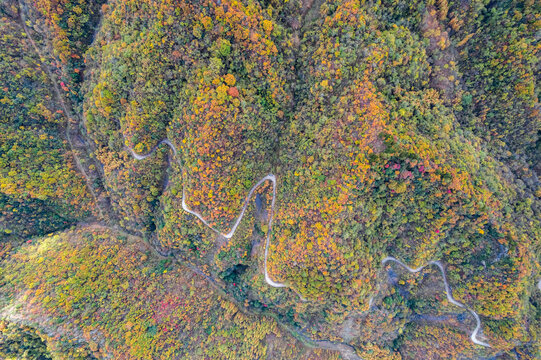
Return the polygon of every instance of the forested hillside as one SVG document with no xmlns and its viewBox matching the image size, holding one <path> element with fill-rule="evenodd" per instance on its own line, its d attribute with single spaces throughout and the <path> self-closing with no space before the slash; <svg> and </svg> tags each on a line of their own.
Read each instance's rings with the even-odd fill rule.
<svg viewBox="0 0 541 360">
<path fill-rule="evenodd" d="M 73 152 L 69 145 L 66 130 L 68 119 L 53 89 L 46 67 L 21 25 L 17 12 L 11 13 L 8 7 L 2 14 L 2 21 L 0 25 L 1 58 L 0 67 L 0 105 L 0 149 L 0 236 L 3 242 L 2 247 L 13 238 L 23 238 L 42 235 L 57 229 L 61 229 L 91 216 L 94 208 L 93 200 L 85 184 L 84 178 L 77 170 Z"/>
<path fill-rule="evenodd" d="M 535 359 L 541 357 L 541 168 L 540 63 L 541 3 L 530 0 L 380 0 L 0 0 L 0 355 L 6 358 L 55 359 Z"/>
</svg>

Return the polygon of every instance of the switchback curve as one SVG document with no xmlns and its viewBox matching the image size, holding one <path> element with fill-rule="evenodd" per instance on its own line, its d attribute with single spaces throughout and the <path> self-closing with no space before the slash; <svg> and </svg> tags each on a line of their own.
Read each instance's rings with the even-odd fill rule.
<svg viewBox="0 0 541 360">
<path fill-rule="evenodd" d="M 201 214 L 189 208 L 186 203 L 186 198 L 185 187 L 183 183 L 182 208 L 183 210 L 197 217 L 205 225 L 216 233 L 227 239 L 231 239 L 243 218 L 248 205 L 256 189 L 267 181 L 272 182 L 273 188 L 273 195 L 271 203 L 271 209 L 268 221 L 268 227 L 266 239 L 264 260 L 265 264 L 264 269 L 264 275 L 266 283 L 270 286 L 278 288 L 287 287 L 287 285 L 283 283 L 273 281 L 270 277 L 267 270 L 267 264 L 268 252 L 270 241 L 270 237 L 274 213 L 276 194 L 276 177 L 272 174 L 268 174 L 256 183 L 250 190 L 244 202 L 242 209 L 230 231 L 225 234 L 213 227 L 205 220 Z M 178 164 L 181 165 L 176 158 L 177 152 L 176 148 L 168 139 L 164 139 L 151 149 L 148 153 L 143 155 L 137 154 L 134 150 L 127 146 L 126 147 L 133 157 L 138 160 L 144 160 L 153 154 L 161 144 L 165 144 L 170 147 Z M 305 299 L 299 294 L 298 294 L 303 301 Z"/>
<path fill-rule="evenodd" d="M 434 265 L 438 267 L 442 275 L 443 280 L 445 288 L 446 296 L 449 302 L 461 308 L 465 309 L 472 314 L 476 321 L 476 326 L 472 333 L 470 337 L 473 343 L 490 348 L 489 344 L 478 339 L 477 335 L 481 328 L 481 323 L 479 315 L 473 310 L 469 307 L 459 302 L 453 297 L 451 288 L 447 280 L 446 274 L 443 266 L 440 261 L 432 261 L 428 262 L 428 264 L 414 269 L 397 259 L 393 257 L 387 257 L 382 260 L 382 265 L 388 262 L 394 262 L 398 264 L 404 268 L 411 273 L 416 273 L 421 271 L 425 268 L 430 265 Z"/>
</svg>

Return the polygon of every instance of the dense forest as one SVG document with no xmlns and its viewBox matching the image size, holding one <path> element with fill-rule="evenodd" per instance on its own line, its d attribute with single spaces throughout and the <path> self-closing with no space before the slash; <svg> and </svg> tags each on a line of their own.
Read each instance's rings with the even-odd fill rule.
<svg viewBox="0 0 541 360">
<path fill-rule="evenodd" d="M 18 359 L 538 359 L 541 354 L 541 160 L 540 67 L 541 3 L 533 0 L 79 0 L 0 0 L 0 358 Z"/>
</svg>

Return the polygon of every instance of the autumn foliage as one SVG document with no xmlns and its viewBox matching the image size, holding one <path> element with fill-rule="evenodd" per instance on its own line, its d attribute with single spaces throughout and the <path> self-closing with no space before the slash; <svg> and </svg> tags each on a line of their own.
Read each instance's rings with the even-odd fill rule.
<svg viewBox="0 0 541 360">
<path fill-rule="evenodd" d="M 27 328 L 6 318 L 5 332 L 14 338 L 13 349 L 25 339 L 41 352 L 44 343 L 61 345 L 71 331 L 97 357 L 130 358 L 334 358 L 338 353 L 306 350 L 304 345 L 352 351 L 364 359 L 420 359 L 486 358 L 518 354 L 525 359 L 539 357 L 540 195 L 539 36 L 541 9 L 537 1 L 356 0 L 292 1 L 234 0 L 109 0 L 7 0 L 0 2 L 0 212 L 2 306 L 21 306 L 20 313 L 34 322 Z M 432 265 L 413 275 L 395 264 L 381 264 L 390 255 L 415 268 L 439 259 L 454 298 L 472 311 L 451 304 L 439 270 Z M 27 335 L 41 320 L 49 327 L 57 326 L 61 339 L 48 339 L 43 332 Z M 76 140 L 87 148 L 89 156 L 78 161 L 67 126 L 78 129 Z M 470 311 L 480 315 L 480 336 L 491 348 L 478 347 L 469 338 L 477 323 Z M 248 195 L 258 181 L 270 174 L 276 176 L 276 188 L 268 180 Z M 221 236 L 230 232 L 244 206 L 244 215 L 231 239 Z M 273 288 L 264 277 L 265 269 L 272 280 L 286 286 Z M 94 169 L 95 177 L 86 176 L 81 169 Z M 208 226 L 185 208 L 203 217 Z"/>
</svg>

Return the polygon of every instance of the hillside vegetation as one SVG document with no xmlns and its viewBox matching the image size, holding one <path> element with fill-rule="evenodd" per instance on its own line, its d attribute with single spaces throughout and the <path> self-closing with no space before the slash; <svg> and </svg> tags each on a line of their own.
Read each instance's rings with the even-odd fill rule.
<svg viewBox="0 0 541 360">
<path fill-rule="evenodd" d="M 201 0 L 1 0 L 0 9 L 0 217 L 2 296 L 0 351 L 15 353 L 22 342 L 45 358 L 85 356 L 120 359 L 169 358 L 403 359 L 534 358 L 540 357 L 541 172 L 541 117 L 539 111 L 541 3 L 529 0 L 381 0 Z M 400 262 L 382 262 L 392 256 Z"/>
</svg>

